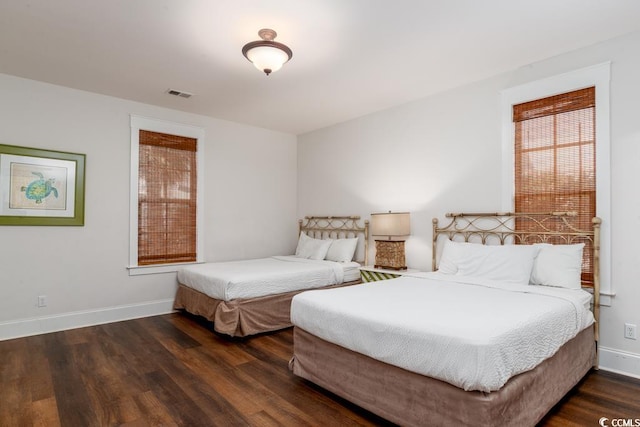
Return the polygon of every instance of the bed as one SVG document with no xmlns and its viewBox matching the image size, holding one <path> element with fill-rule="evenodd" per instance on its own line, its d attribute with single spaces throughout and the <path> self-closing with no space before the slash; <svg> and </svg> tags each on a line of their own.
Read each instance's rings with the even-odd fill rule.
<svg viewBox="0 0 640 427">
<path fill-rule="evenodd" d="M 181 269 L 178 273 L 178 286 L 173 308 L 203 317 L 213 322 L 214 331 L 236 337 L 241 337 L 290 327 L 290 306 L 292 297 L 303 290 L 347 286 L 361 283 L 359 268 L 363 261 L 366 265 L 368 253 L 368 221 L 360 225 L 360 216 L 308 216 L 298 222 L 299 238 L 295 255 L 225 262 L 196 264 Z"/>
<path fill-rule="evenodd" d="M 391 421 L 403 425 L 535 425 L 597 362 L 599 287 L 599 218 L 594 218 L 590 229 L 577 228 L 575 212 L 560 212 L 548 214 L 447 214 L 450 222 L 440 228 L 437 218 L 433 222 L 433 272 L 408 275 L 387 281 L 368 283 L 352 289 L 303 292 L 294 298 L 291 307 L 291 318 L 294 325 L 294 353 L 290 363 L 293 373 Z"/>
</svg>

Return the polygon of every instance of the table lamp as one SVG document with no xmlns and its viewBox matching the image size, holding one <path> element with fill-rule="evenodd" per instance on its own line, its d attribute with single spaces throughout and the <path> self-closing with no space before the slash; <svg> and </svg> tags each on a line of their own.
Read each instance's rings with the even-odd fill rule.
<svg viewBox="0 0 640 427">
<path fill-rule="evenodd" d="M 410 214 L 407 212 L 401 212 L 395 213 L 390 212 L 386 213 L 375 213 L 371 214 L 371 224 L 372 236 L 374 237 L 376 250 L 375 263 L 374 267 L 377 268 L 397 270 L 403 270 L 407 269 L 405 255 L 405 241 L 410 234 Z"/>
</svg>

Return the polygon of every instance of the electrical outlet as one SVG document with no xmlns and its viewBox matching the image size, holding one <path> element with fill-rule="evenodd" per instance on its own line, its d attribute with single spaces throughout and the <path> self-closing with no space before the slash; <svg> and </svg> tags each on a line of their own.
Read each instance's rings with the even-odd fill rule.
<svg viewBox="0 0 640 427">
<path fill-rule="evenodd" d="M 636 326 L 635 324 L 625 323 L 624 328 L 624 337 L 628 339 L 637 339 L 636 332 Z"/>
<path fill-rule="evenodd" d="M 39 308 L 48 306 L 47 305 L 47 299 L 46 295 L 42 295 L 38 296 L 38 305 L 37 305 Z"/>
</svg>

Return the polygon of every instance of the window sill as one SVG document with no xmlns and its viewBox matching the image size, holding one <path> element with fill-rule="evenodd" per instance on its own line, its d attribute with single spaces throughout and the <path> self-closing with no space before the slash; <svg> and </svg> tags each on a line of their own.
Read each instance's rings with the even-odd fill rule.
<svg viewBox="0 0 640 427">
<path fill-rule="evenodd" d="M 607 306 L 607 307 L 612 305 L 612 302 L 615 296 L 615 292 L 605 292 L 601 291 L 600 294 L 600 305 L 603 306 Z"/>
<path fill-rule="evenodd" d="M 600 306 L 611 306 L 613 299 L 616 295 L 617 294 L 615 292 L 605 291 L 600 290 Z M 586 291 L 593 294 L 593 289 L 589 288 L 585 288 Z"/>
<path fill-rule="evenodd" d="M 188 263 L 166 264 L 160 265 L 138 266 L 128 266 L 129 276 L 133 276 L 155 274 L 176 273 L 181 267 L 189 265 L 199 264 L 203 262 L 190 262 Z"/>
</svg>

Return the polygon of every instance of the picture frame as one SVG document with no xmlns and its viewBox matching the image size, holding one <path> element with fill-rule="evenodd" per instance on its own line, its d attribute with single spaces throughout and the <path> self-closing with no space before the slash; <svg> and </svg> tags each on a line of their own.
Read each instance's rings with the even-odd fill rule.
<svg viewBox="0 0 640 427">
<path fill-rule="evenodd" d="M 85 166 L 86 156 L 82 154 L 0 144 L 0 225 L 31 226 L 84 226 L 85 177 Z"/>
</svg>

